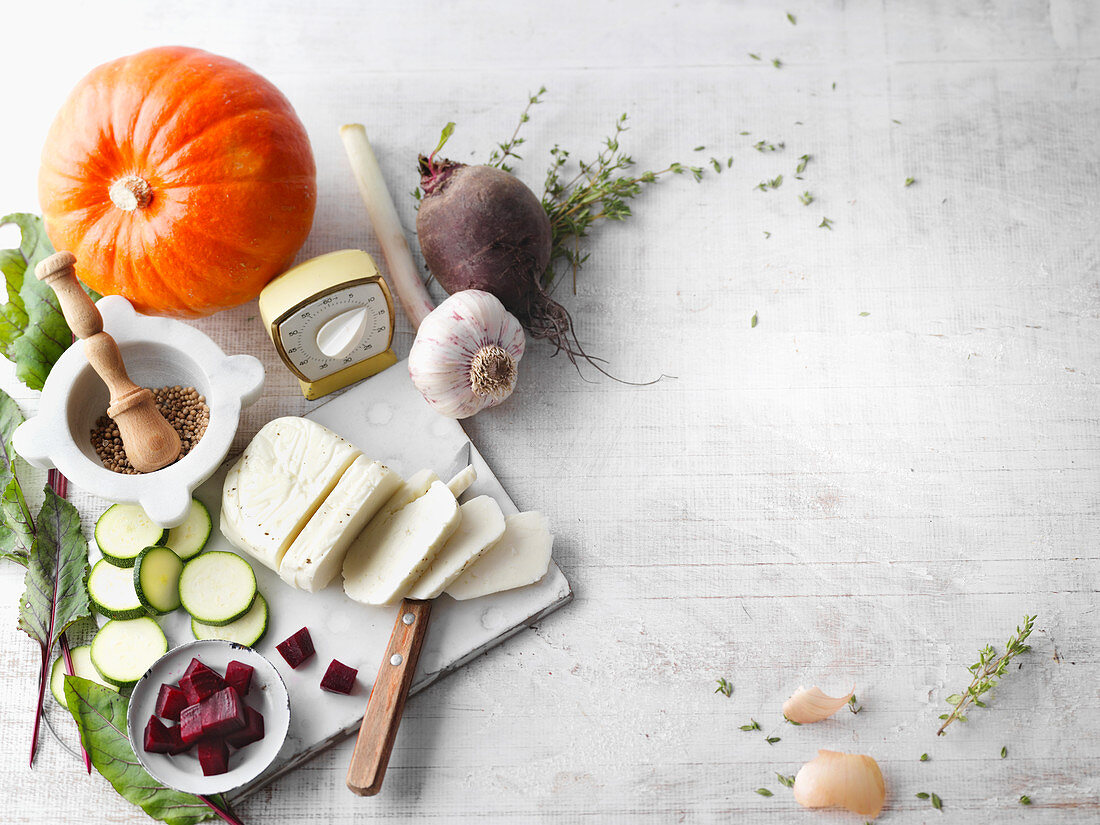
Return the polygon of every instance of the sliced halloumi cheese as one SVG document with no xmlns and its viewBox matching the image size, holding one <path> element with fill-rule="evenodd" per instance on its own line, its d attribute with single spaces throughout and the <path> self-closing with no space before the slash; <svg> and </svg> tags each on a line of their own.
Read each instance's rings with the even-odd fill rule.
<svg viewBox="0 0 1100 825">
<path fill-rule="evenodd" d="M 272 420 L 259 431 L 227 476 L 224 482 L 220 525 L 223 534 L 236 546 L 276 572 L 283 555 L 351 464 L 361 454 L 351 444 L 323 426 L 304 418 L 285 417 Z"/>
<path fill-rule="evenodd" d="M 447 484 L 448 488 L 457 499 L 477 480 L 477 474 L 475 469 L 472 465 L 468 465 L 457 473 Z"/>
<path fill-rule="evenodd" d="M 292 586 L 312 593 L 325 588 L 341 568 L 346 553 L 351 543 L 401 486 L 402 482 L 399 475 L 380 463 L 361 455 L 350 466 L 284 554 L 279 567 L 279 577 Z"/>
<path fill-rule="evenodd" d="M 553 541 L 546 518 L 541 513 L 530 511 L 506 517 L 504 535 L 459 577 L 446 588 L 446 592 L 457 600 L 466 600 L 535 583 L 544 576 L 549 566 Z"/>
<path fill-rule="evenodd" d="M 406 595 L 414 599 L 431 599 L 436 597 L 472 563 L 503 536 L 505 529 L 505 519 L 497 502 L 489 496 L 482 495 L 460 505 L 462 517 L 458 528 Z"/>
<path fill-rule="evenodd" d="M 389 502 L 353 543 L 345 559 L 343 571 L 345 593 L 353 600 L 368 604 L 386 604 L 402 596 L 457 529 L 461 519 L 461 512 L 454 496 L 440 480 L 432 482 L 426 493 L 396 509 L 392 509 Z M 402 496 L 402 489 L 394 496 Z"/>
</svg>

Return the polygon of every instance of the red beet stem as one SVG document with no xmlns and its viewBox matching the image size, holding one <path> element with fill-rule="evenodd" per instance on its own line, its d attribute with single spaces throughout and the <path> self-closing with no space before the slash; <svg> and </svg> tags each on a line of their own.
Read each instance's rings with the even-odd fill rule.
<svg viewBox="0 0 1100 825">
<path fill-rule="evenodd" d="M 420 155 L 418 165 L 421 176 L 421 187 L 425 195 L 430 195 L 442 188 L 448 181 L 456 170 L 465 166 L 465 164 L 445 159 L 434 161 L 434 151 L 431 156 Z"/>
<path fill-rule="evenodd" d="M 67 638 L 65 634 L 61 634 L 59 641 L 62 653 L 65 663 L 65 668 L 68 675 L 75 676 L 75 673 L 70 650 Z M 91 772 L 91 764 L 90 757 L 88 753 L 81 742 L 80 746 L 87 773 Z M 64 480 L 64 475 L 60 477 Z"/>
<path fill-rule="evenodd" d="M 208 796 L 198 795 L 198 798 L 205 804 L 220 818 L 230 825 L 243 825 L 243 823 L 238 819 L 228 810 L 223 810 L 212 802 Z"/>
</svg>

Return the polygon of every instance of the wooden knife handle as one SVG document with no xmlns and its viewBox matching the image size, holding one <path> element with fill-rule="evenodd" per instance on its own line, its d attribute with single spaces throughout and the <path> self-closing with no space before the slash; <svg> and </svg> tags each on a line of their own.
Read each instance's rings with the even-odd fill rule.
<svg viewBox="0 0 1100 825">
<path fill-rule="evenodd" d="M 348 771 L 346 783 L 351 791 L 362 796 L 374 796 L 380 791 L 428 626 L 432 602 L 406 599 L 401 602 L 393 631 L 370 695 Z"/>
</svg>

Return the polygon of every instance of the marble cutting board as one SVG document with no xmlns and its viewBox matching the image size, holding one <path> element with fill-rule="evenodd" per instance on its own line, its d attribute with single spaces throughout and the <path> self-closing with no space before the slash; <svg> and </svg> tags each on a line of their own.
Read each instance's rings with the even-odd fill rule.
<svg viewBox="0 0 1100 825">
<path fill-rule="evenodd" d="M 254 562 L 259 590 L 269 602 L 269 631 L 255 648 L 276 666 L 286 683 L 291 699 L 291 723 L 286 742 L 270 768 L 251 783 L 228 794 L 231 801 L 243 799 L 345 737 L 356 733 L 396 617 L 397 606 L 373 607 L 355 603 L 344 595 L 340 575 L 325 590 L 312 594 L 292 589 L 264 566 Z M 413 387 L 404 361 L 306 414 L 355 444 L 364 454 L 383 462 L 405 477 L 424 467 L 445 476 L 457 452 L 469 441 L 458 422 L 436 414 Z M 444 594 L 436 600 L 411 691 L 413 695 L 571 600 L 571 586 L 553 560 L 544 579 L 530 586 L 459 603 Z M 497 500 L 506 516 L 519 511 L 475 447 L 470 456 L 479 477 L 461 499 L 487 494 Z M 233 457 L 195 492 L 210 510 L 214 525 L 207 550 L 235 550 L 218 530 L 222 482 Z M 309 627 L 317 655 L 296 670 L 289 668 L 274 646 L 303 626 Z M 359 670 L 356 689 L 347 697 L 319 690 L 320 679 L 333 657 Z M 172 646 L 192 640 L 188 617 L 180 610 L 160 620 Z"/>
</svg>

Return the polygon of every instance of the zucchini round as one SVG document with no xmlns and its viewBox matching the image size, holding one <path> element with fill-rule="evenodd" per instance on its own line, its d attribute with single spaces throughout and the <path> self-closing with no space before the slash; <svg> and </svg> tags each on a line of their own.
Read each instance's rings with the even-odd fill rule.
<svg viewBox="0 0 1100 825">
<path fill-rule="evenodd" d="M 255 647 L 266 633 L 268 625 L 268 606 L 262 594 L 257 593 L 253 605 L 244 616 L 226 625 L 217 626 L 202 623 L 193 618 L 191 622 L 191 627 L 194 637 L 199 640 L 216 639 L 229 641 L 248 647 Z"/>
<path fill-rule="evenodd" d="M 212 522 L 208 509 L 199 499 L 193 498 L 186 519 L 182 525 L 169 529 L 165 544 L 175 552 L 178 557 L 185 561 L 189 560 L 202 551 L 208 541 L 212 528 Z"/>
<path fill-rule="evenodd" d="M 87 582 L 88 591 L 95 608 L 99 613 L 110 619 L 124 620 L 135 619 L 145 616 L 146 612 L 135 590 L 132 570 L 115 566 L 105 558 L 96 562 L 92 569 Z"/>
<path fill-rule="evenodd" d="M 153 522 L 138 504 L 120 503 L 112 506 L 100 516 L 95 528 L 95 540 L 105 559 L 118 567 L 131 568 L 140 551 L 148 546 L 164 544 L 169 532 Z"/>
<path fill-rule="evenodd" d="M 117 692 L 117 687 L 105 681 L 92 664 L 89 645 L 75 647 L 70 650 L 73 666 L 74 675 L 95 682 Z M 64 678 L 66 673 L 63 655 L 55 660 L 51 670 L 50 686 L 51 692 L 58 703 L 64 708 L 68 708 L 64 690 Z"/>
<path fill-rule="evenodd" d="M 92 663 L 103 679 L 120 688 L 132 687 L 144 674 L 168 649 L 168 642 L 162 630 L 153 619 L 146 617 L 132 620 L 111 620 L 102 626 L 92 641 L 90 653 Z"/>
<path fill-rule="evenodd" d="M 132 576 L 135 595 L 141 606 L 154 615 L 162 615 L 173 611 L 180 607 L 179 585 L 183 562 L 170 547 L 152 546 L 142 550 L 135 562 Z"/>
<path fill-rule="evenodd" d="M 182 605 L 191 616 L 203 624 L 215 626 L 225 626 L 245 615 L 251 607 L 257 593 L 255 574 L 249 563 L 236 554 L 223 551 L 214 551 L 201 554 L 185 563 L 180 579 L 179 588 Z"/>
</svg>

